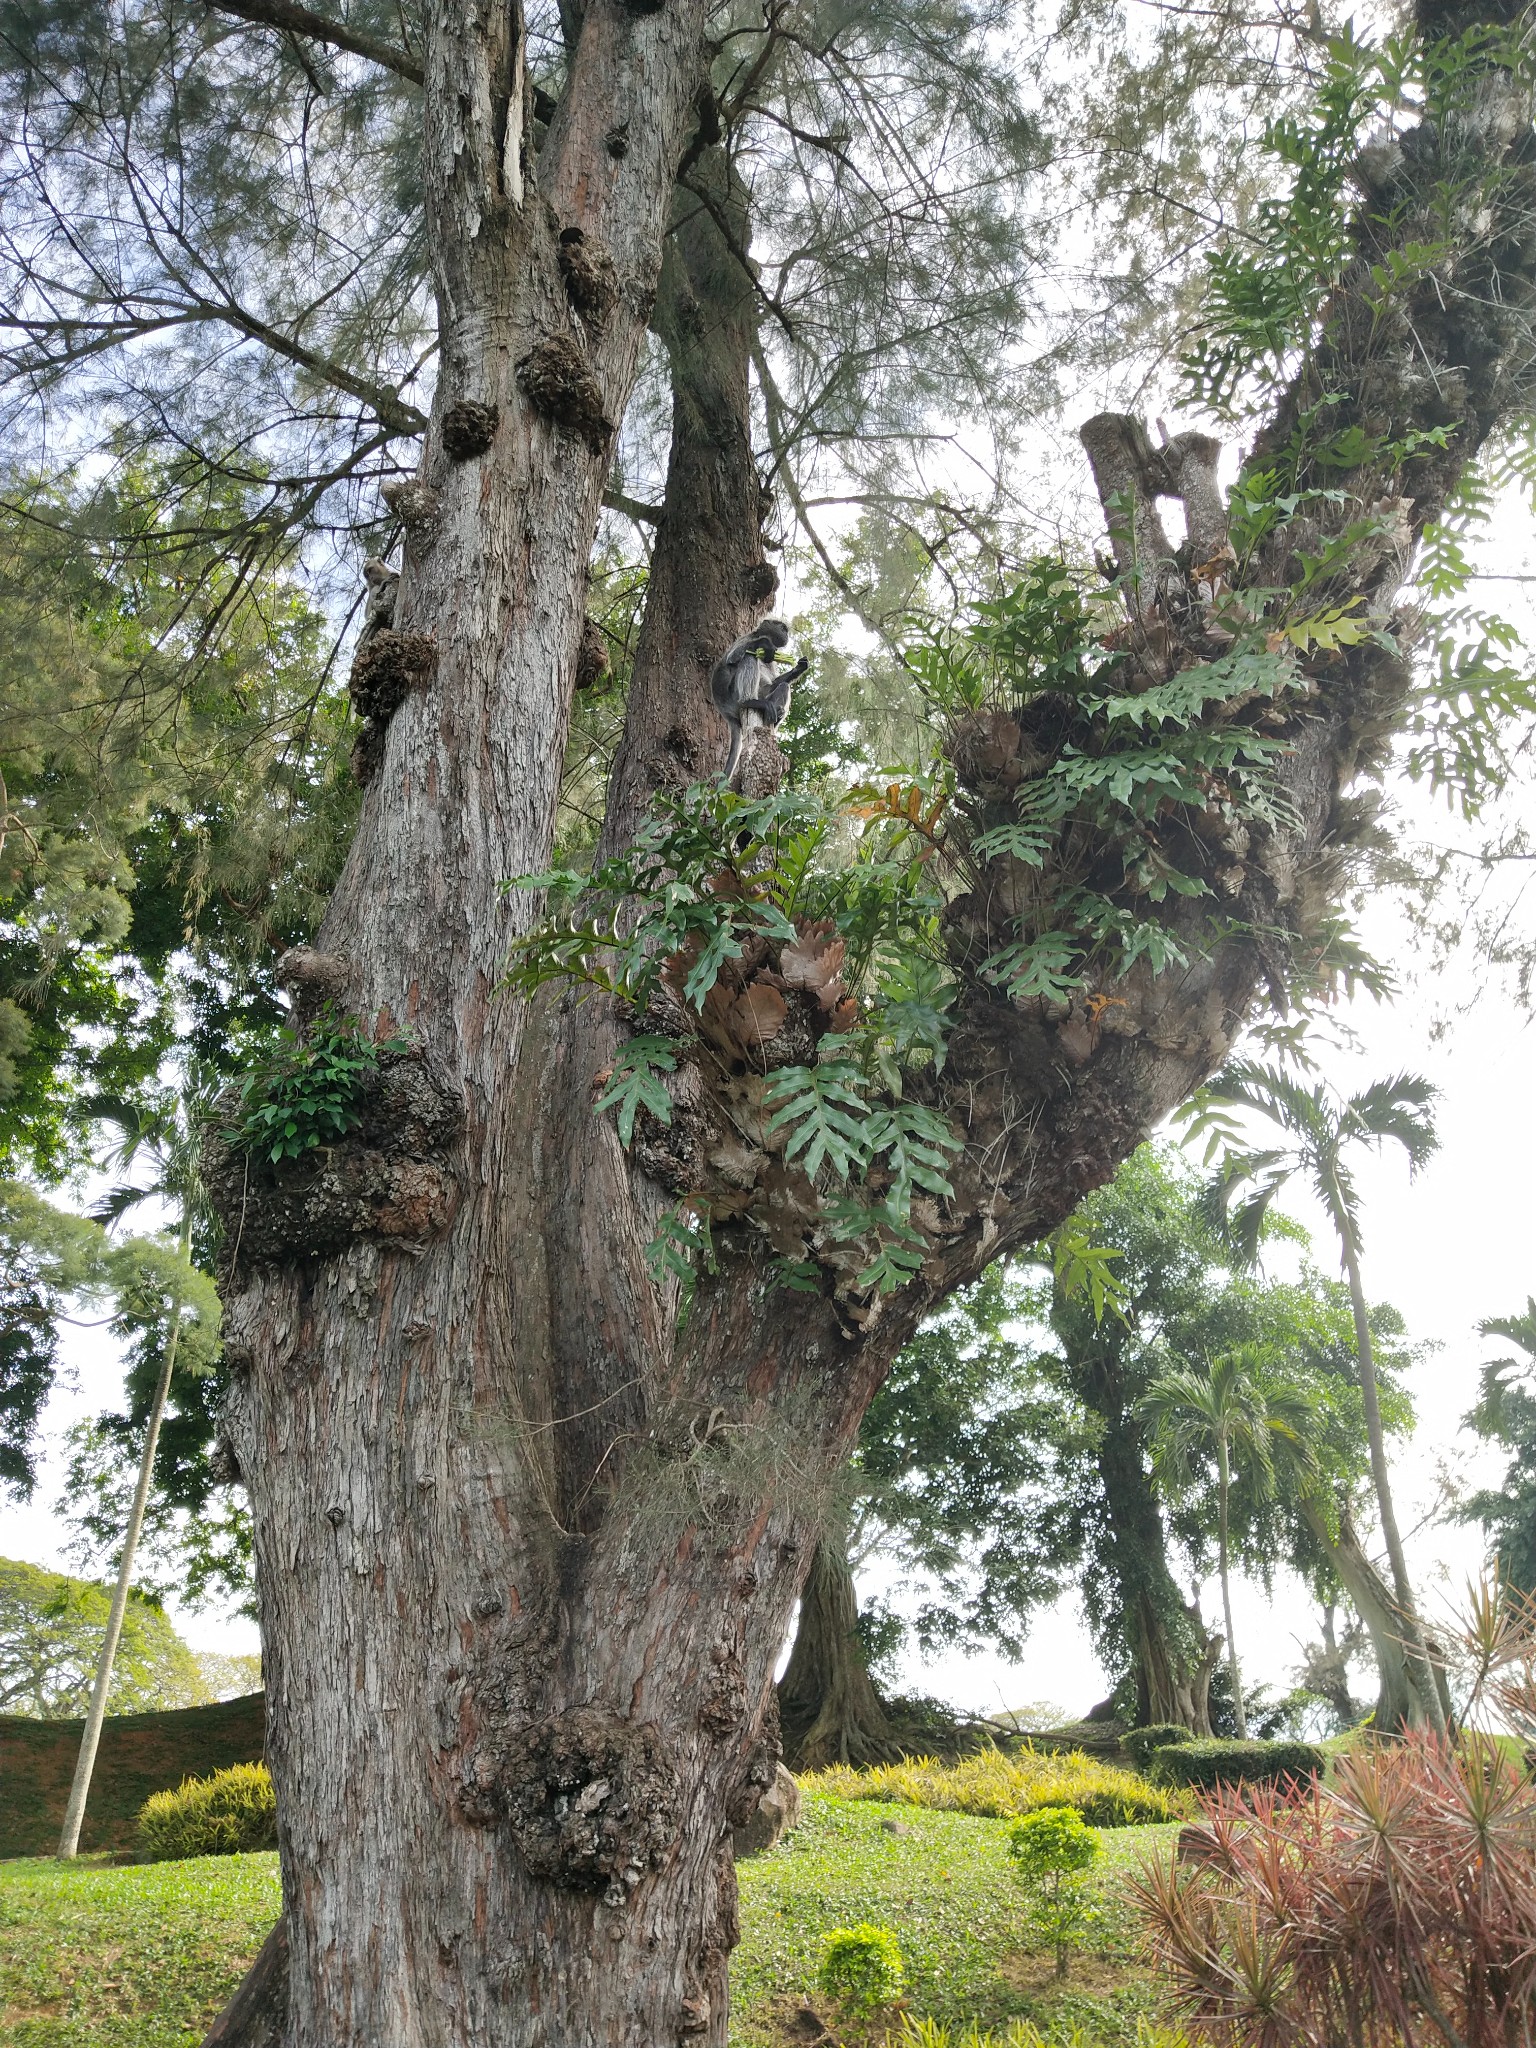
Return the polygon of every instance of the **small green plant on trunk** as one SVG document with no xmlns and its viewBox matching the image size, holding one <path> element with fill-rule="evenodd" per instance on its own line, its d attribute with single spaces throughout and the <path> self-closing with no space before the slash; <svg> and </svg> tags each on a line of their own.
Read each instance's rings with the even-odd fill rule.
<svg viewBox="0 0 1536 2048">
<path fill-rule="evenodd" d="M 397 1037 L 376 1043 L 354 1017 L 337 1017 L 327 1008 L 303 1036 L 284 1027 L 278 1035 L 278 1048 L 248 1072 L 241 1085 L 242 1116 L 238 1140 L 250 1154 L 274 1166 L 345 1138 L 359 1122 L 359 1102 L 384 1053 L 405 1051 L 410 1041 Z"/>
<path fill-rule="evenodd" d="M 1030 1895 L 1030 1925 L 1037 1939 L 1055 1950 L 1057 1979 L 1068 1975 L 1071 1951 L 1100 1916 L 1100 1904 L 1087 1876 L 1104 1851 L 1097 1832 L 1086 1825 L 1074 1807 L 1042 1808 L 1020 1820 L 1011 1831 L 1008 1845 L 1020 1879 Z"/>
</svg>

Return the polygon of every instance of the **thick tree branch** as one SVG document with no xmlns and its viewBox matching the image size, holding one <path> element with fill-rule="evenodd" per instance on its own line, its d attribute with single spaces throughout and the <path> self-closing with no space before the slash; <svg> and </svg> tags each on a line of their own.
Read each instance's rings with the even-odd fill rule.
<svg viewBox="0 0 1536 2048">
<path fill-rule="evenodd" d="M 255 24 L 275 28 L 360 56 L 420 87 L 424 80 L 422 60 L 399 46 L 361 32 L 321 14 L 293 0 L 207 0 L 211 8 Z"/>
</svg>

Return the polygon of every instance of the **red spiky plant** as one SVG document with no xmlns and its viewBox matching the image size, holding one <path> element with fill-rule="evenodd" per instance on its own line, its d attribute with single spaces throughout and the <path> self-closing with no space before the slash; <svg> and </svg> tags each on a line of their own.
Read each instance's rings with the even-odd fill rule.
<svg viewBox="0 0 1536 2048">
<path fill-rule="evenodd" d="M 1519 1761 L 1487 1734 L 1464 1734 L 1453 1747 L 1424 1736 L 1373 1744 L 1341 1759 L 1332 1788 L 1225 1789 L 1202 1800 L 1203 1819 L 1181 1835 L 1177 1862 L 1146 1866 L 1134 1886 L 1153 1952 L 1170 1979 L 1175 2008 L 1195 2039 L 1243 2048 L 1528 2048 L 1536 2037 L 1536 1790 Z"/>
</svg>

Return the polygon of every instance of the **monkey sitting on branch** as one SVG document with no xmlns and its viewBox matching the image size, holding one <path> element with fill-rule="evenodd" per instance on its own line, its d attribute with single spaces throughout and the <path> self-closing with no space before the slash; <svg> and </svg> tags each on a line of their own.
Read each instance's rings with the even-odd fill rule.
<svg viewBox="0 0 1536 2048">
<path fill-rule="evenodd" d="M 730 748 L 723 775 L 728 783 L 733 782 L 742 756 L 744 732 L 779 725 L 789 709 L 793 683 L 806 672 L 809 663 L 803 656 L 782 674 L 776 674 L 776 664 L 790 636 L 789 627 L 780 619 L 769 617 L 733 643 L 715 665 L 710 678 L 711 701 L 730 728 Z"/>
</svg>

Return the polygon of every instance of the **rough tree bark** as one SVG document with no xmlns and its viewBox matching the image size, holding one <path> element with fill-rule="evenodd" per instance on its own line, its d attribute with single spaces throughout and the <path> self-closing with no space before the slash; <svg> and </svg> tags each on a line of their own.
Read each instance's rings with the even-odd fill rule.
<svg viewBox="0 0 1536 2048">
<path fill-rule="evenodd" d="M 795 1769 L 818 1769 L 833 1764 L 864 1765 L 891 1760 L 902 1753 L 869 1674 L 858 1639 L 856 1589 L 848 1561 L 836 1539 L 825 1535 L 816 1547 L 801 1597 L 800 1614 L 791 1658 L 778 1688 L 779 1716 L 787 1758 Z"/>
<path fill-rule="evenodd" d="M 285 2040 L 294 2048 L 535 2048 L 725 2040 L 725 1965 L 737 1931 L 727 1833 L 772 1774 L 772 1671 L 833 1484 L 874 1387 L 924 1312 L 1002 1253 L 1051 1231 L 1224 1056 L 1263 982 L 1284 971 L 1278 932 L 1306 936 L 1336 883 L 1336 804 L 1369 736 L 1401 714 L 1403 666 L 1373 646 L 1331 658 L 1285 732 L 1292 822 L 1259 831 L 1226 886 L 1237 928 L 1211 950 L 1183 907 L 1191 967 L 1155 978 L 1144 962 L 1106 989 L 1118 1006 L 1054 1015 L 967 979 L 947 1064 L 930 1097 L 967 1141 L 948 1205 L 916 1211 L 930 1247 L 921 1278 L 894 1296 L 864 1300 L 816 1228 L 816 1191 L 787 1172 L 750 1113 L 762 1076 L 717 1077 L 697 1060 L 679 1063 L 674 1127 L 627 1154 L 591 1106 L 593 1082 L 632 1025 L 609 1006 L 497 996 L 505 947 L 534 909 L 501 883 L 546 862 L 609 434 L 629 394 L 676 173 L 696 115 L 703 0 L 592 0 L 541 149 L 530 150 L 519 14 L 430 0 L 424 63 L 426 200 L 442 326 L 441 377 L 418 488 L 398 501 L 411 533 L 392 626 L 366 649 L 372 775 L 358 835 L 319 941 L 346 1006 L 411 1046 L 381 1059 L 360 1127 L 299 1184 L 218 1170 L 228 1234 L 229 1429 L 252 1499 L 291 1972 Z M 1500 413 L 1522 401 L 1512 322 L 1531 302 L 1527 244 L 1468 222 L 1474 253 L 1423 284 L 1402 337 L 1363 319 L 1367 249 L 1342 289 L 1325 386 L 1401 425 L 1449 422 L 1449 440 L 1412 471 L 1410 528 L 1430 517 Z M 637 758 L 618 775 L 611 834 L 622 839 L 666 755 L 714 760 L 719 723 L 692 684 L 714 604 L 722 646 L 748 597 L 723 581 L 637 678 L 629 711 Z M 685 1323 L 644 1260 L 660 1212 L 690 1188 L 716 1204 L 719 1272 L 703 1277 Z M 1485 202 L 1497 220 L 1528 215 L 1527 120 L 1496 84 L 1455 145 L 1518 173 Z M 1005 876 L 951 907 L 952 952 L 963 970 L 1009 918 Z M 816 1296 L 775 1286 L 763 1240 L 795 1230 L 824 1277 Z M 1370 606 L 1387 600 L 1402 567 L 1375 562 L 1355 579 Z M 1370 468 L 1350 480 L 1369 502 L 1384 488 Z"/>
</svg>

